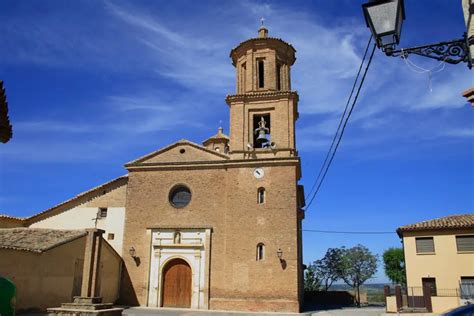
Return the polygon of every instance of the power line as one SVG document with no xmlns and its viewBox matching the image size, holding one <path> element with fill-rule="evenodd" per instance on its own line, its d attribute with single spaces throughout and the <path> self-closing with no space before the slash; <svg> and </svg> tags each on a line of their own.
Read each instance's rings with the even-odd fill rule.
<svg viewBox="0 0 474 316">
<path fill-rule="evenodd" d="M 356 76 L 350 93 L 348 98 L 342 115 L 339 122 L 336 132 L 333 137 L 332 142 L 318 175 L 311 189 L 307 194 L 306 199 L 311 195 L 314 189 L 319 181 L 325 166 L 328 161 L 329 157 L 331 153 L 342 125 L 344 118 L 346 115 L 350 102 L 361 72 L 372 39 L 371 35 L 366 47 L 363 57 Z"/>
<path fill-rule="evenodd" d="M 393 234 L 396 232 L 380 231 L 337 231 L 321 230 L 317 230 L 303 229 L 302 231 L 318 233 L 338 234 Z"/>
<path fill-rule="evenodd" d="M 314 200 L 314 199 L 319 191 L 324 180 L 326 176 L 330 166 L 331 165 L 338 148 L 341 140 L 343 136 L 346 126 L 350 117 L 355 106 L 362 87 L 364 82 L 373 57 L 375 51 L 376 45 L 374 44 L 371 54 L 363 75 L 361 80 L 356 94 L 349 111 L 342 127 L 341 132 L 330 158 L 325 169 L 323 164 L 322 168 L 325 171 L 323 171 L 321 179 L 310 201 L 306 207 L 307 211 Z M 369 44 L 370 44 L 371 39 L 370 37 Z"/>
</svg>

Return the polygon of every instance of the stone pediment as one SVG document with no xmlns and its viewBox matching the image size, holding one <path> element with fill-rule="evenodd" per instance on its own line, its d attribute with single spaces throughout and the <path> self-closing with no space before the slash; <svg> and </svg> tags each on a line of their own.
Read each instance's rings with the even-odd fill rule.
<svg viewBox="0 0 474 316">
<path fill-rule="evenodd" d="M 187 140 L 180 140 L 180 141 L 153 152 L 128 163 L 124 166 L 136 166 L 150 164 L 179 163 L 206 161 L 211 161 L 228 160 L 229 158 L 227 155 L 204 148 L 204 147 Z"/>
</svg>

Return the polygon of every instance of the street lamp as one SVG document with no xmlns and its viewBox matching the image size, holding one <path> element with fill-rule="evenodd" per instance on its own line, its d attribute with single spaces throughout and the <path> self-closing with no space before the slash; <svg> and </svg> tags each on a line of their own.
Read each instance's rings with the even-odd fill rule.
<svg viewBox="0 0 474 316">
<path fill-rule="evenodd" d="M 404 5 L 403 0 L 384 0 L 382 1 L 371 1 L 368 3 L 362 5 L 366 22 L 372 33 L 376 41 L 377 46 L 385 52 L 388 50 L 394 50 L 395 45 L 399 44 L 403 21 L 405 18 Z"/>
<path fill-rule="evenodd" d="M 470 69 L 472 66 L 468 46 L 468 40 L 465 34 L 462 39 L 420 46 L 395 50 L 395 46 L 399 44 L 403 21 L 405 18 L 404 0 L 372 0 L 362 6 L 367 25 L 370 29 L 378 47 L 388 56 L 407 58 L 409 54 L 415 54 L 426 57 L 453 64 L 457 64 L 461 62 L 467 62 Z M 469 41 L 473 41 L 472 37 Z"/>
</svg>

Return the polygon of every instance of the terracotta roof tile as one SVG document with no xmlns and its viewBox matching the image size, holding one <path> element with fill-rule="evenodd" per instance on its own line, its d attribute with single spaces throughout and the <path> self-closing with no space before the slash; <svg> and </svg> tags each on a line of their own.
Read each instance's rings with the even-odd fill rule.
<svg viewBox="0 0 474 316">
<path fill-rule="evenodd" d="M 439 230 L 457 228 L 470 228 L 474 229 L 474 214 L 462 214 L 458 215 L 453 215 L 430 220 L 424 221 L 409 225 L 399 227 L 396 232 L 400 235 L 401 232 L 409 231 L 432 230 Z"/>
<path fill-rule="evenodd" d="M 204 146 L 211 142 L 220 142 L 221 140 L 225 141 L 229 141 L 229 137 L 223 133 L 223 128 L 219 126 L 218 133 L 212 136 L 203 142 L 203 144 Z"/>
<path fill-rule="evenodd" d="M 22 228 L 13 228 L 9 229 L 0 229 L 0 248 L 27 251 L 41 253 L 60 245 L 76 239 L 86 235 L 88 233 L 84 230 L 65 230 Z"/>
<path fill-rule="evenodd" d="M 22 222 L 20 221 L 25 221 L 25 218 L 21 218 L 8 215 L 4 214 L 0 214 L 0 220 L 4 219 L 5 220 L 19 221 Z"/>
</svg>

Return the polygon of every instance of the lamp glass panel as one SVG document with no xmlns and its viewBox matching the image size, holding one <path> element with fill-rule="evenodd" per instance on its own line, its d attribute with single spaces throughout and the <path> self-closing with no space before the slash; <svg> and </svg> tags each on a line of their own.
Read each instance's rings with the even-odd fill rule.
<svg viewBox="0 0 474 316">
<path fill-rule="evenodd" d="M 397 18 L 397 10 L 398 1 L 384 3 L 368 7 L 367 10 L 373 25 L 376 38 L 377 36 L 378 38 L 380 34 L 390 32 L 394 33 L 397 28 L 396 24 Z"/>
<path fill-rule="evenodd" d="M 384 47 L 393 45 L 396 41 L 394 34 L 390 34 L 382 36 L 381 35 L 380 40 L 381 46 Z"/>
</svg>

